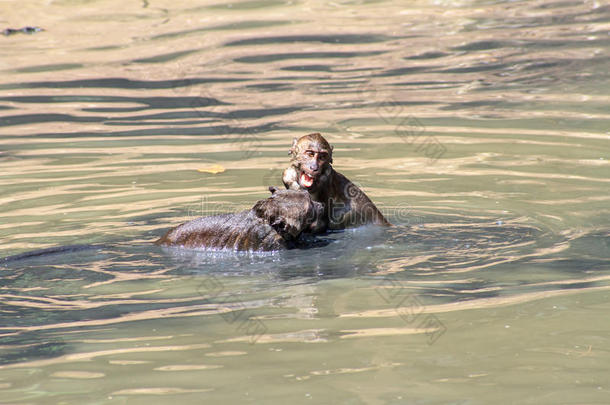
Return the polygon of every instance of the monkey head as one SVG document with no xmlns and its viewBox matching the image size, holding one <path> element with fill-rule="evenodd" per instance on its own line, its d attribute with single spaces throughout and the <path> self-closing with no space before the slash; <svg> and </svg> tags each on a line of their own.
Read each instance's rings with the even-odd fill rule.
<svg viewBox="0 0 610 405">
<path fill-rule="evenodd" d="M 272 194 L 269 198 L 257 202 L 253 208 L 254 211 L 258 217 L 263 219 L 270 225 L 286 240 L 292 240 L 297 238 L 303 232 L 307 232 L 312 230 L 319 226 L 318 222 L 323 216 L 324 208 L 322 204 L 312 200 L 308 192 L 302 190 L 298 191 L 292 190 L 280 190 L 273 186 L 268 188 Z"/>
<path fill-rule="evenodd" d="M 291 163 L 295 170 L 296 180 L 300 187 L 309 191 L 314 192 L 328 182 L 332 169 L 332 153 L 333 149 L 323 136 L 318 133 L 312 133 L 293 140 L 292 146 L 290 150 L 291 159 Z"/>
</svg>

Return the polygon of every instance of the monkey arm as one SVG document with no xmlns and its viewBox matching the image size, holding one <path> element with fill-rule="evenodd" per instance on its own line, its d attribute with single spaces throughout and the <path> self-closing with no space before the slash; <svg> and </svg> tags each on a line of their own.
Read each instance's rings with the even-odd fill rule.
<svg viewBox="0 0 610 405">
<path fill-rule="evenodd" d="M 367 224 L 374 224 L 384 226 L 391 226 L 391 223 L 387 221 L 383 215 L 367 195 L 362 190 L 343 175 L 337 171 L 333 171 L 331 191 L 331 195 L 334 201 L 332 211 L 334 211 L 336 217 L 331 223 L 331 229 L 341 229 L 351 227 L 355 227 Z"/>
</svg>

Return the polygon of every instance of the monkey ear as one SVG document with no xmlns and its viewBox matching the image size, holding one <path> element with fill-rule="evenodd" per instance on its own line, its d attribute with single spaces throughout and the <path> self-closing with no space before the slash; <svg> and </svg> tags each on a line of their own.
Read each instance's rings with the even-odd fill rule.
<svg viewBox="0 0 610 405">
<path fill-rule="evenodd" d="M 333 162 L 332 155 L 333 149 L 334 151 L 334 146 L 330 145 L 329 144 L 330 148 L 330 159 L 329 163 L 332 164 Z"/>
<path fill-rule="evenodd" d="M 296 148 L 298 141 L 299 140 L 295 137 L 293 140 L 291 148 L 289 150 L 289 155 L 296 155 Z"/>
<path fill-rule="evenodd" d="M 269 186 L 268 189 L 270 191 L 272 195 L 276 193 L 278 190 L 278 188 L 274 186 Z"/>
<path fill-rule="evenodd" d="M 260 218 L 264 218 L 266 202 L 266 200 L 258 200 L 252 208 L 256 216 Z"/>
</svg>

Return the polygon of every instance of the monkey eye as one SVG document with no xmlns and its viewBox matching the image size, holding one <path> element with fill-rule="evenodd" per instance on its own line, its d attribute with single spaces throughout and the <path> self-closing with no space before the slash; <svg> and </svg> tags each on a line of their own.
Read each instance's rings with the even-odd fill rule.
<svg viewBox="0 0 610 405">
<path fill-rule="evenodd" d="M 305 152 L 308 157 L 314 157 L 315 153 L 315 152 L 311 150 L 308 150 Z"/>
<path fill-rule="evenodd" d="M 328 158 L 328 153 L 324 152 L 320 152 L 319 155 L 320 158 L 324 160 L 327 160 Z"/>
</svg>

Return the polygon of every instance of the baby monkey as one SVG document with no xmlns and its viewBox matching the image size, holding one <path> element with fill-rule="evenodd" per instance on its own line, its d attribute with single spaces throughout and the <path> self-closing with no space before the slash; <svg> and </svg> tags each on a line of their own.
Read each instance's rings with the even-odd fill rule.
<svg viewBox="0 0 610 405">
<path fill-rule="evenodd" d="M 375 224 L 383 226 L 391 226 L 391 225 L 364 192 L 344 176 L 332 167 L 332 155 L 333 149 L 322 135 L 318 133 L 312 133 L 293 140 L 292 148 L 290 148 L 291 164 L 283 173 L 283 182 L 287 189 L 308 191 L 313 201 L 322 203 L 324 207 L 324 214 L 322 218 L 313 230 L 314 233 L 322 233 L 329 229 L 334 230 L 369 224 Z"/>
</svg>

